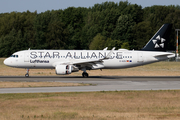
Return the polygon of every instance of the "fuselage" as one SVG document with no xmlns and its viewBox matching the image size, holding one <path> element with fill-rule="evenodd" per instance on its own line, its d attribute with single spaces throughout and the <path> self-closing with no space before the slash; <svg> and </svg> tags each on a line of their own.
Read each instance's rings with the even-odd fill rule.
<svg viewBox="0 0 180 120">
<path fill-rule="evenodd" d="M 87 70 L 102 69 L 117 69 L 133 67 L 147 64 L 164 60 L 175 57 L 175 53 L 165 52 L 162 51 L 166 51 L 167 46 L 167 42 L 169 39 L 169 37 L 172 25 L 170 24 L 163 24 L 161 27 L 149 41 L 140 51 L 136 51 L 132 50 L 133 51 L 123 49 L 115 50 L 115 47 L 108 51 L 106 47 L 104 50 L 32 50 L 28 50 L 20 51 L 15 53 L 10 57 L 4 60 L 4 64 L 11 67 L 23 68 L 27 68 L 27 72 L 24 76 L 29 77 L 29 69 L 55 69 L 56 74 L 59 75 L 71 74 L 72 72 L 76 72 L 80 70 L 82 70 L 83 71 L 82 76 L 84 77 L 88 77 L 88 73 L 85 71 Z"/>
<path fill-rule="evenodd" d="M 81 61 L 86 61 L 96 59 L 101 59 L 107 56 L 107 54 L 111 51 L 107 50 L 103 51 L 104 50 L 23 50 L 25 51 L 20 51 L 15 53 L 4 61 L 4 64 L 11 67 L 23 68 L 36 69 L 45 69 L 43 68 L 50 69 L 54 69 L 56 66 L 56 62 L 57 64 L 66 63 L 71 64 L 78 63 L 78 61 L 81 66 Z M 169 58 L 175 57 L 175 53 L 165 52 L 145 51 L 137 51 L 131 50 L 133 51 L 127 50 L 115 50 L 109 59 L 104 59 L 100 64 L 96 63 L 97 64 L 92 65 L 92 69 L 116 69 L 133 67 L 151 63 L 160 61 L 165 60 Z M 91 65 L 91 62 L 87 63 Z"/>
</svg>

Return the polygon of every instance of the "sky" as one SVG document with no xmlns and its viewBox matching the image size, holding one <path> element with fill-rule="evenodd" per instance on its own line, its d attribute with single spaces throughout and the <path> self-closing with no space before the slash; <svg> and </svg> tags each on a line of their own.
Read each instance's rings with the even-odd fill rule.
<svg viewBox="0 0 180 120">
<path fill-rule="evenodd" d="M 93 4 L 100 4 L 107 1 L 112 1 L 116 3 L 117 3 L 120 1 L 127 1 L 125 0 L 1 0 L 0 3 L 0 13 L 9 13 L 14 11 L 19 12 L 23 12 L 29 10 L 30 12 L 34 12 L 37 11 L 37 13 L 46 12 L 44 11 L 50 10 L 54 10 L 65 9 L 69 7 L 91 7 L 95 5 Z M 149 7 L 155 5 L 175 5 L 180 5 L 180 0 L 128 0 L 128 2 L 132 4 L 136 4 L 140 5 L 144 8 L 145 7 Z"/>
</svg>

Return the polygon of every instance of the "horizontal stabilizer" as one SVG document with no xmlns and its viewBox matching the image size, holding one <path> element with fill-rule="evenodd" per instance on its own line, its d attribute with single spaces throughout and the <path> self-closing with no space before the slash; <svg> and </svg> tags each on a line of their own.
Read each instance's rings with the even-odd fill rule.
<svg viewBox="0 0 180 120">
<path fill-rule="evenodd" d="M 164 57 L 171 58 L 175 57 L 175 54 L 173 53 L 168 53 L 168 52 L 165 54 L 156 55 L 153 57 Z"/>
</svg>

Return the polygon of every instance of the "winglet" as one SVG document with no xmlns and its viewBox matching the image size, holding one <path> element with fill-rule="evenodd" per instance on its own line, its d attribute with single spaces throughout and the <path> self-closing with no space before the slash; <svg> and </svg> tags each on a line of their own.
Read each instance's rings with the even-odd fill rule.
<svg viewBox="0 0 180 120">
<path fill-rule="evenodd" d="M 102 50 L 104 51 L 108 49 L 109 48 L 107 47 Z"/>
<path fill-rule="evenodd" d="M 104 59 L 109 59 L 113 53 L 115 49 L 115 47 L 113 47 L 113 48 Z"/>
</svg>

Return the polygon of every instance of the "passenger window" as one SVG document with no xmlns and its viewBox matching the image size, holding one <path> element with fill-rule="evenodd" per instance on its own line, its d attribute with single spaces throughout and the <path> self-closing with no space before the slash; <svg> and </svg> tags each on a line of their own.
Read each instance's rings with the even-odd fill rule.
<svg viewBox="0 0 180 120">
<path fill-rule="evenodd" d="M 16 55 L 16 58 L 18 58 L 18 55 Z"/>
</svg>

